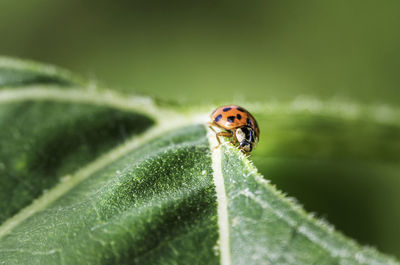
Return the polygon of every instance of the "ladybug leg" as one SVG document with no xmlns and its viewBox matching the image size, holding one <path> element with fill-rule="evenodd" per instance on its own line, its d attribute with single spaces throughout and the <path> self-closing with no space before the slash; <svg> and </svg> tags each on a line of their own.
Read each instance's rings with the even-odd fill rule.
<svg viewBox="0 0 400 265">
<path fill-rule="evenodd" d="M 221 136 L 226 137 L 232 137 L 232 133 L 228 132 L 225 132 L 224 131 L 216 133 L 216 138 L 218 142 L 218 145 L 214 148 L 218 148 L 221 144 L 219 137 Z"/>
<path fill-rule="evenodd" d="M 216 122 L 209 122 L 208 124 L 210 129 L 215 133 L 216 133 L 216 138 L 218 142 L 218 145 L 214 148 L 217 148 L 222 144 L 219 138 L 220 136 L 227 137 L 232 137 L 232 133 L 231 132 L 221 131 L 217 132 L 213 127 L 213 126 L 217 126 L 217 127 L 219 126 L 214 123 Z"/>
<path fill-rule="evenodd" d="M 215 124 L 211 122 L 208 123 L 210 129 L 214 132 L 217 133 L 213 127 L 214 125 L 215 127 Z"/>
<path fill-rule="evenodd" d="M 212 127 L 216 125 L 215 124 L 214 122 L 209 122 L 208 124 L 210 129 L 216 134 L 216 138 L 218 142 L 218 146 L 216 148 L 220 146 L 221 144 L 220 139 L 219 141 L 218 132 Z"/>
</svg>

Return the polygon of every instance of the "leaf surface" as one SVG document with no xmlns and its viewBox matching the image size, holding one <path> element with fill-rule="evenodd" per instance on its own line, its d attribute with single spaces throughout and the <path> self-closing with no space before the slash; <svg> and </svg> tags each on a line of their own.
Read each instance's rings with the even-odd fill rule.
<svg viewBox="0 0 400 265">
<path fill-rule="evenodd" d="M 0 57 L 0 89 L 5 88 L 26 86 L 39 85 L 57 85 L 60 87 L 80 86 L 85 84 L 85 81 L 64 70 L 51 66 L 28 61 L 21 61 L 6 57 Z"/>
<path fill-rule="evenodd" d="M 139 97 L 126 97 L 101 90 L 97 91 L 75 87 L 78 79 L 71 78 L 62 71 L 50 71 L 43 66 L 20 63 L 18 67 L 5 65 L 0 72 L 1 87 L 0 100 L 0 224 L 0 264 L 283 264 L 399 264 L 395 260 L 372 249 L 363 247 L 335 231 L 332 227 L 308 214 L 296 203 L 288 199 L 260 175 L 250 161 L 236 149 L 226 144 L 215 150 L 215 136 L 204 124 L 208 115 L 196 109 L 191 112 L 158 106 L 150 100 Z M 270 135 L 282 152 L 290 152 L 290 147 L 285 145 L 295 138 L 280 138 L 271 131 Z M 388 145 L 384 152 L 393 162 L 398 159 L 397 147 Z M 260 120 L 271 119 L 271 112 L 258 110 Z M 258 150 L 254 155 L 255 160 L 261 161 L 266 154 Z M 273 147 L 271 140 L 266 140 L 257 148 L 264 150 L 265 146 Z M 352 155 L 369 154 L 355 148 Z"/>
</svg>

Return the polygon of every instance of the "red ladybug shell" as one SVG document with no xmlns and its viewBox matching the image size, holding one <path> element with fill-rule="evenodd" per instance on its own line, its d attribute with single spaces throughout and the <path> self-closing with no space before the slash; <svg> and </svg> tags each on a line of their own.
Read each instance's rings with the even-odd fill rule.
<svg viewBox="0 0 400 265">
<path fill-rule="evenodd" d="M 257 138 L 259 137 L 260 131 L 257 123 L 255 119 L 248 111 L 241 107 L 236 105 L 228 105 L 217 108 L 211 115 L 211 119 L 213 124 L 226 130 L 230 131 L 234 129 L 246 126 L 251 127 L 255 133 Z"/>
</svg>

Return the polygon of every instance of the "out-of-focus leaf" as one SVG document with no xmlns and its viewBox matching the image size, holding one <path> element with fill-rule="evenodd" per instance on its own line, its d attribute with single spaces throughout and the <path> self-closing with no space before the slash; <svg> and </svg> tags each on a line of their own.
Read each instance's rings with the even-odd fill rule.
<svg viewBox="0 0 400 265">
<path fill-rule="evenodd" d="M 80 86 L 85 84 L 84 80 L 64 70 L 48 65 L 38 64 L 34 62 L 17 60 L 5 57 L 0 57 L 0 89 L 7 87 L 16 87 L 37 85 L 58 85 L 59 87 Z"/>
<path fill-rule="evenodd" d="M 371 249 L 362 247 L 311 216 L 279 192 L 260 175 L 248 159 L 236 149 L 226 144 L 215 150 L 215 135 L 202 124 L 198 124 L 198 117 L 185 111 L 155 106 L 151 100 L 118 96 L 104 92 L 59 88 L 59 84 L 43 85 L 36 83 L 34 88 L 20 86 L 13 88 L 15 81 L 7 81 L 7 86 L 0 93 L 0 174 L 1 188 L 0 264 L 307 264 L 398 264 L 395 260 Z M 36 75 L 47 75 L 38 67 Z M 23 75 L 8 80 L 25 80 Z M 200 113 L 203 121 L 208 117 Z M 258 148 L 263 148 L 263 141 Z"/>
</svg>

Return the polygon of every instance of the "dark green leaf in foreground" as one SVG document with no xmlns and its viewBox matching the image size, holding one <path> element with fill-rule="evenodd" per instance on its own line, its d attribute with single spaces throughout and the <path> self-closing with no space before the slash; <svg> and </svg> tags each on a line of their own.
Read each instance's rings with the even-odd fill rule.
<svg viewBox="0 0 400 265">
<path fill-rule="evenodd" d="M 0 227 L 0 264 L 252 264 L 399 264 L 395 260 L 372 249 L 363 247 L 338 233 L 333 228 L 309 215 L 298 205 L 281 194 L 259 174 L 249 160 L 237 150 L 227 145 L 214 149 L 215 138 L 211 133 L 208 137 L 205 125 L 197 124 L 195 115 L 153 106 L 151 102 L 110 95 L 101 91 L 94 93 L 85 89 L 72 90 L 74 81 L 60 89 L 60 83 L 43 81 L 67 78 L 62 74 L 45 72 L 40 65 L 25 68 L 31 73 L 26 76 L 22 62 L 17 72 L 0 71 L 4 86 L 0 94 Z M 394 162 L 397 158 L 395 146 L 384 151 Z M 273 138 L 276 143 L 283 139 L 281 145 L 285 153 L 285 143 L 289 143 L 277 133 Z M 309 121 L 315 121 L 311 113 Z M 346 147 L 352 151 L 350 142 Z M 32 89 L 25 85 L 34 84 Z"/>
<path fill-rule="evenodd" d="M 208 152 L 209 147 L 203 126 L 193 126 L 169 133 L 133 151 L 89 177 L 63 196 L 21 224 L 1 240 L 1 258 L 12 264 L 54 264 L 58 263 L 75 264 L 164 264 L 175 261 L 181 264 L 193 263 L 202 264 L 215 264 L 219 262 L 213 247 L 216 243 L 218 232 L 216 221 L 216 204 Z"/>
<path fill-rule="evenodd" d="M 142 132 L 153 123 L 150 118 L 134 113 L 130 113 L 110 108 L 83 104 L 77 104 L 43 101 L 24 101 L 22 102 L 4 104 L 0 105 L 0 122 L 1 126 L 0 135 L 0 158 L 0 223 L 10 217 L 60 180 L 62 176 L 72 173 L 122 141 L 129 136 Z"/>
<path fill-rule="evenodd" d="M 259 175 L 253 166 L 246 161 L 241 159 L 237 151 L 228 149 L 223 153 L 222 170 L 225 176 L 227 197 L 230 201 L 228 209 L 231 232 L 232 259 L 234 264 L 246 264 L 247 261 L 252 260 L 251 264 L 398 264 L 383 255 L 379 255 L 375 250 L 361 247 L 334 231 L 331 227 L 320 221 L 318 222 L 305 213 L 301 208 L 286 198 Z"/>
</svg>

